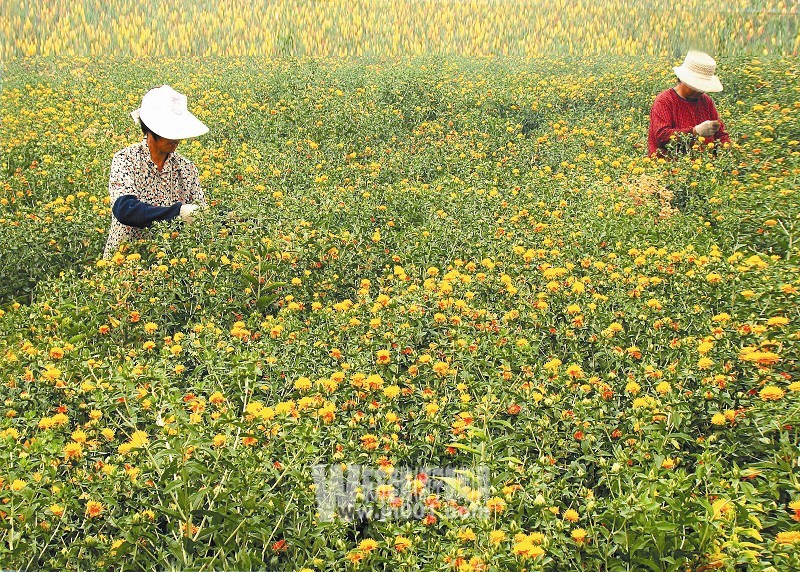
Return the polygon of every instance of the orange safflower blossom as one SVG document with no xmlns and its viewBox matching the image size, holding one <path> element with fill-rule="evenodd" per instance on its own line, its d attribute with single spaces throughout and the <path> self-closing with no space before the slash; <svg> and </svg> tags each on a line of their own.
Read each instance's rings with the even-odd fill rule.
<svg viewBox="0 0 800 572">
<path fill-rule="evenodd" d="M 376 353 L 376 360 L 377 364 L 381 365 L 385 365 L 391 362 L 391 353 L 387 350 L 378 350 Z"/>
<path fill-rule="evenodd" d="M 512 549 L 512 554 L 524 558 L 536 558 L 545 554 L 544 549 L 537 545 L 533 544 L 528 538 L 519 542 L 515 543 Z"/>
<path fill-rule="evenodd" d="M 766 386 L 759 391 L 759 395 L 763 401 L 777 401 L 783 398 L 785 394 L 784 390 L 778 387 L 774 386 Z"/>
<path fill-rule="evenodd" d="M 380 441 L 375 435 L 367 434 L 360 437 L 360 440 L 362 448 L 367 451 L 372 451 L 378 448 Z"/>
<path fill-rule="evenodd" d="M 433 365 L 433 371 L 438 375 L 442 377 L 446 376 L 449 372 L 450 369 L 448 363 L 440 361 Z"/>
<path fill-rule="evenodd" d="M 749 346 L 741 349 L 738 358 L 743 361 L 756 363 L 761 366 L 768 366 L 777 364 L 781 359 L 779 355 L 773 352 L 767 351 L 763 351 L 751 346 Z"/>
<path fill-rule="evenodd" d="M 91 500 L 87 502 L 85 511 L 85 515 L 89 518 L 97 518 L 103 514 L 105 506 L 101 503 L 96 501 Z"/>
<path fill-rule="evenodd" d="M 502 498 L 498 497 L 493 497 L 487 500 L 487 507 L 490 512 L 494 514 L 498 514 L 504 512 L 506 508 L 507 504 Z"/>
<path fill-rule="evenodd" d="M 399 552 L 403 552 L 412 546 L 412 541 L 408 538 L 404 536 L 396 536 L 394 540 L 394 548 Z"/>
<path fill-rule="evenodd" d="M 784 532 L 780 532 L 776 535 L 775 542 L 778 544 L 800 544 L 800 531 L 786 531 Z"/>
<path fill-rule="evenodd" d="M 83 454 L 83 449 L 80 443 L 76 442 L 72 442 L 64 445 L 64 456 L 67 461 L 74 459 L 80 459 Z"/>
<path fill-rule="evenodd" d="M 570 364 L 566 370 L 567 375 L 574 379 L 581 379 L 585 377 L 584 371 L 580 365 L 574 364 Z"/>
<path fill-rule="evenodd" d="M 577 528 L 572 530 L 571 535 L 572 539 L 579 544 L 583 544 L 586 540 L 588 535 L 585 529 L 581 528 Z"/>
</svg>

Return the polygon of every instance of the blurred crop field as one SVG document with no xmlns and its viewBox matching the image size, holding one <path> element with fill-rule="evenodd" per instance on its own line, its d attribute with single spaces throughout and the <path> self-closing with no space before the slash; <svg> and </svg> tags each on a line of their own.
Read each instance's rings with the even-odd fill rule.
<svg viewBox="0 0 800 572">
<path fill-rule="evenodd" d="M 187 0 L 140 2 L 132 0 L 2 0 L 0 58 L 37 55 L 99 56 L 106 55 L 157 56 L 394 57 L 432 55 L 540 57 L 538 56 L 656 55 L 677 57 L 691 47 L 717 54 L 742 52 L 763 55 L 797 55 L 800 50 L 800 7 L 796 0 L 688 0 L 678 3 L 666 0 L 413 0 L 347 0 L 305 1 Z"/>
<path fill-rule="evenodd" d="M 691 1 L 663 16 L 667 3 L 463 2 L 178 3 L 149 6 L 119 2 L 9 3 L 2 11 L 3 72 L 0 103 L 0 568 L 27 570 L 214 570 L 693 571 L 786 571 L 800 568 L 800 304 L 800 88 L 794 3 L 730 2 L 723 13 Z M 188 96 L 190 110 L 211 128 L 207 136 L 182 142 L 177 151 L 197 164 L 211 208 L 192 224 L 159 223 L 148 238 L 102 260 L 111 214 L 107 188 L 112 154 L 142 137 L 129 115 L 148 88 L 166 83 Z M 721 149 L 698 145 L 674 162 L 645 157 L 649 109 L 656 94 L 671 86 L 689 40 L 673 18 L 694 18 L 726 89 L 713 97 L 734 142 Z M 322 495 L 339 482 L 335 516 Z"/>
</svg>

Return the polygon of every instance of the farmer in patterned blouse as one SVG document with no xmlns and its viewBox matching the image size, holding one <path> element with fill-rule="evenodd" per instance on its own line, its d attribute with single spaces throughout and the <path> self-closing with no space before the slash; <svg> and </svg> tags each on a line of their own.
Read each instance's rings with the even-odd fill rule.
<svg viewBox="0 0 800 572">
<path fill-rule="evenodd" d="M 683 134 L 693 142 L 699 137 L 703 137 L 705 141 L 720 144 L 730 143 L 730 139 L 711 99 L 705 92 L 721 92 L 723 88 L 719 79 L 716 75 L 716 62 L 710 55 L 701 52 L 689 51 L 682 65 L 673 69 L 679 81 L 676 86 L 666 90 L 657 96 L 650 112 L 650 124 L 648 138 L 648 155 L 656 155 L 662 157 L 669 157 L 668 143 Z"/>
<path fill-rule="evenodd" d="M 123 242 L 144 238 L 145 229 L 157 221 L 168 221 L 178 218 L 190 223 L 195 210 L 206 207 L 204 195 L 200 185 L 197 169 L 193 163 L 175 152 L 180 140 L 208 133 L 208 128 L 187 109 L 187 98 L 166 85 L 148 91 L 143 97 L 141 107 L 130 114 L 140 126 L 144 135 L 143 140 L 116 153 L 111 164 L 109 191 L 113 215 L 104 254 L 105 259 L 113 256 Z"/>
</svg>

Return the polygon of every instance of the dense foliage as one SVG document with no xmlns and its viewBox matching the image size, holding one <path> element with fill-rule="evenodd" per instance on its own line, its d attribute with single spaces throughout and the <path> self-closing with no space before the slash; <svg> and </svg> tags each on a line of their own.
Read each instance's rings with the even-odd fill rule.
<svg viewBox="0 0 800 572">
<path fill-rule="evenodd" d="M 0 380 L 3 384 L 0 425 L 0 564 L 12 569 L 207 569 L 700 570 L 787 570 L 800 566 L 798 301 L 800 108 L 796 59 L 720 61 L 725 91 L 714 98 L 736 143 L 714 151 L 700 145 L 675 162 L 644 158 L 648 112 L 655 94 L 672 84 L 671 60 L 415 60 L 390 63 L 232 59 L 171 61 L 168 76 L 162 61 L 25 59 L 8 65 L 0 103 L 4 178 L 0 191 Z M 189 106 L 212 130 L 203 138 L 182 143 L 179 151 L 197 163 L 213 207 L 192 225 L 161 224 L 149 240 L 101 261 L 110 215 L 106 186 L 112 153 L 140 137 L 128 114 L 148 87 L 165 82 L 189 96 Z M 422 517 L 326 521 L 318 516 L 312 466 L 341 464 L 390 474 L 412 466 L 488 469 L 489 488 L 427 489 L 425 475 L 409 474 L 410 494 L 426 490 Z M 377 505 L 407 502 L 397 487 L 380 490 Z"/>
</svg>

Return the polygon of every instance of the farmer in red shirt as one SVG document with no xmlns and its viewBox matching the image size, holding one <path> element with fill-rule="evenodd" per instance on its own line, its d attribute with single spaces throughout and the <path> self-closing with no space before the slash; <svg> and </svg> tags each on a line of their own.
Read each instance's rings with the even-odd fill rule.
<svg viewBox="0 0 800 572">
<path fill-rule="evenodd" d="M 670 156 L 668 145 L 672 140 L 681 138 L 688 139 L 693 144 L 697 137 L 703 137 L 705 141 L 720 144 L 729 143 L 730 139 L 711 99 L 705 92 L 721 92 L 723 88 L 719 79 L 715 74 L 716 68 L 716 61 L 705 53 L 690 50 L 681 66 L 673 68 L 679 80 L 676 86 L 666 90 L 658 95 L 651 109 L 648 139 L 648 155 Z"/>
</svg>

